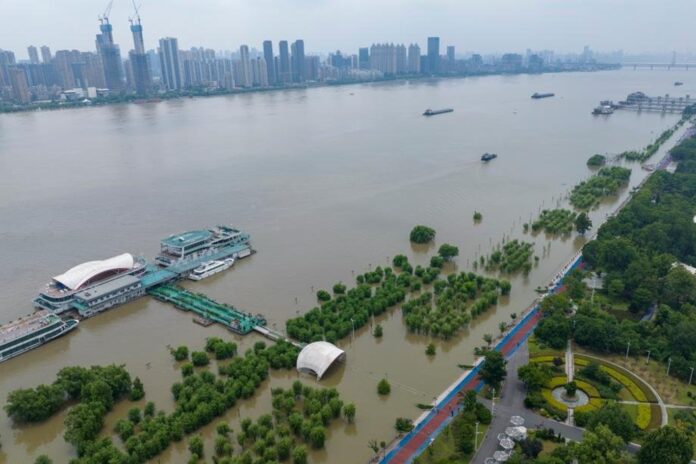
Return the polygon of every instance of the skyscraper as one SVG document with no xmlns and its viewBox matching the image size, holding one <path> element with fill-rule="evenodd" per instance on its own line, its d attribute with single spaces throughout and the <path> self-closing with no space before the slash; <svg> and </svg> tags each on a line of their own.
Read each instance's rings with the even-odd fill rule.
<svg viewBox="0 0 696 464">
<path fill-rule="evenodd" d="M 48 64 L 51 62 L 52 58 L 51 52 L 49 47 L 45 45 L 40 48 L 41 52 L 42 60 L 44 64 Z"/>
<path fill-rule="evenodd" d="M 130 28 L 133 36 L 134 48 L 129 54 L 132 77 L 135 90 L 138 95 L 146 95 L 151 90 L 152 82 L 148 61 L 148 57 L 145 51 L 143 35 L 143 30 L 139 15 L 135 21 L 131 23 Z"/>
<path fill-rule="evenodd" d="M 447 46 L 447 58 L 450 63 L 453 63 L 455 60 L 455 47 L 453 46 Z"/>
<path fill-rule="evenodd" d="M 75 61 L 72 52 L 68 50 L 58 50 L 52 62 L 57 78 L 59 85 L 64 89 L 71 89 L 77 86 L 73 72 L 72 63 Z"/>
<path fill-rule="evenodd" d="M 249 49 L 247 45 L 241 45 L 240 48 L 240 59 L 239 80 L 238 84 L 242 87 L 251 87 L 252 83 L 252 75 L 251 64 L 249 54 Z"/>
<path fill-rule="evenodd" d="M 436 74 L 440 72 L 440 37 L 428 37 L 427 42 L 427 53 L 428 73 L 432 74 Z"/>
<path fill-rule="evenodd" d="M 119 47 L 113 42 L 112 25 L 108 22 L 108 18 L 101 18 L 100 33 L 96 37 L 96 46 L 102 61 L 106 86 L 109 90 L 121 90 L 124 85 L 122 64 Z"/>
<path fill-rule="evenodd" d="M 299 83 L 303 83 L 306 79 L 305 66 L 305 59 L 304 44 L 303 40 L 299 39 L 292 43 L 292 73 L 293 81 Z"/>
<path fill-rule="evenodd" d="M 416 44 L 410 44 L 408 48 L 408 72 L 412 74 L 416 74 L 421 72 L 420 66 L 420 62 L 421 56 L 420 47 Z"/>
<path fill-rule="evenodd" d="M 289 51 L 288 46 L 288 42 L 284 40 L 279 42 L 279 66 L 278 81 L 284 84 L 286 84 L 291 81 L 291 68 Z"/>
<path fill-rule="evenodd" d="M 369 48 L 365 47 L 366 48 L 359 48 L 359 68 L 362 69 L 369 69 Z"/>
<path fill-rule="evenodd" d="M 30 61 L 31 64 L 40 64 L 37 47 L 33 46 L 29 46 L 27 50 L 28 50 L 28 54 Z"/>
<path fill-rule="evenodd" d="M 267 85 L 275 85 L 276 81 L 276 75 L 274 63 L 273 46 L 271 40 L 267 40 L 263 42 L 263 46 L 264 58 L 266 66 L 267 72 Z"/>
<path fill-rule="evenodd" d="M 162 82 L 167 90 L 178 90 L 182 89 L 182 78 L 179 60 L 178 40 L 175 38 L 168 37 L 159 40 L 159 53 L 162 75 Z"/>
</svg>

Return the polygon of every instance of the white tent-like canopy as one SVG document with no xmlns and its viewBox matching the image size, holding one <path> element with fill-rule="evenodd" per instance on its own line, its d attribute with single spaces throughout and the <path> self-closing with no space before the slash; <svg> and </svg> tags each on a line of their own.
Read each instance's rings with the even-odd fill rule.
<svg viewBox="0 0 696 464">
<path fill-rule="evenodd" d="M 129 253 L 126 253 L 107 259 L 99 261 L 91 261 L 83 263 L 72 268 L 60 275 L 54 277 L 53 279 L 71 290 L 75 290 L 79 288 L 88 281 L 102 274 L 122 270 L 128 270 L 133 268 L 135 264 L 134 257 Z"/>
<path fill-rule="evenodd" d="M 302 349 L 298 356 L 296 366 L 298 371 L 305 373 L 310 373 L 316 375 L 319 380 L 335 361 L 345 359 L 345 352 L 329 342 L 319 341 L 307 345 Z"/>
</svg>

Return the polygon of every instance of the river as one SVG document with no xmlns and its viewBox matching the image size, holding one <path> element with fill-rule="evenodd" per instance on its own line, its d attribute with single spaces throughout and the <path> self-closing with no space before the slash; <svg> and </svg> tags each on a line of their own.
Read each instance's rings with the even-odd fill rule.
<svg viewBox="0 0 696 464">
<path fill-rule="evenodd" d="M 0 324 L 31 312 L 31 299 L 48 279 L 81 262 L 128 252 L 154 258 L 161 238 L 172 233 L 226 223 L 250 232 L 257 253 L 223 274 L 185 286 L 248 311 L 265 313 L 271 327 L 282 329 L 286 319 L 313 307 L 315 291 L 339 281 L 353 283 L 354 275 L 390 261 L 395 254 L 406 253 L 414 263 L 426 263 L 436 247 L 425 249 L 410 246 L 407 235 L 414 224 L 424 223 L 437 229 L 436 245 L 446 242 L 459 246 L 458 269 L 471 270 L 471 262 L 506 236 L 533 239 L 540 261 L 528 277 L 512 277 L 513 293 L 452 341 L 436 341 L 438 354 L 429 360 L 423 352 L 430 339 L 406 333 L 399 311 L 383 317 L 384 337 L 378 341 L 364 328 L 340 345 L 347 350 L 347 363 L 333 370 L 320 384 L 337 387 L 345 399 L 358 405 L 355 425 L 339 422 L 331 428 L 325 451 L 313 454 L 313 461 L 340 464 L 363 462 L 369 458 L 368 440 L 391 440 L 396 416 L 418 417 L 417 403 L 428 403 L 462 372 L 457 364 L 470 363 L 484 333 L 498 334 L 498 323 L 525 309 L 536 296 L 533 288 L 546 283 L 583 243 L 583 237 L 547 241 L 543 234 L 532 237 L 522 234 L 522 224 L 541 209 L 566 204 L 563 197 L 575 183 L 591 174 L 585 164 L 589 155 L 642 148 L 677 120 L 678 116 L 618 111 L 609 117 L 593 117 L 589 112 L 602 99 L 622 100 L 630 91 L 641 90 L 650 95 L 696 95 L 693 71 L 624 71 L 508 76 L 354 85 L 56 111 L 0 115 Z M 52 381 L 56 372 L 66 365 L 122 364 L 143 380 L 148 399 L 167 411 L 174 406 L 168 387 L 181 377 L 166 345 L 201 348 L 207 336 L 232 337 L 220 327 L 203 328 L 191 322 L 191 316 L 147 297 L 82 322 L 76 332 L 0 365 L 0 398 L 3 405 L 8 391 Z M 44 452 L 57 463 L 66 462 L 75 452 L 62 438 L 65 410 L 42 424 L 17 426 L 0 413 L 0 463 L 30 462 Z M 270 410 L 270 387 L 288 385 L 298 376 L 294 372 L 274 373 L 253 399 L 226 414 L 236 431 L 238 415 L 255 417 Z M 161 462 L 185 463 L 189 457 L 184 442 L 170 447 L 160 458 Z M 107 418 L 106 432 L 134 404 L 123 400 Z M 392 394 L 386 399 L 375 394 L 377 381 L 386 375 L 392 384 Z M 597 225 L 621 199 L 617 197 L 591 213 Z M 453 107 L 455 112 L 428 118 L 420 115 L 425 108 Z M 214 425 L 203 429 L 207 455 L 212 456 Z M 554 99 L 530 100 L 532 92 L 556 92 Z M 478 160 L 483 152 L 496 152 L 499 158 L 485 165 Z M 253 335 L 234 339 L 243 349 L 259 339 Z M 630 185 L 635 185 L 647 174 L 635 165 Z M 471 220 L 475 209 L 484 215 L 480 225 Z M 684 87 L 672 87 L 675 80 L 685 81 Z"/>
</svg>

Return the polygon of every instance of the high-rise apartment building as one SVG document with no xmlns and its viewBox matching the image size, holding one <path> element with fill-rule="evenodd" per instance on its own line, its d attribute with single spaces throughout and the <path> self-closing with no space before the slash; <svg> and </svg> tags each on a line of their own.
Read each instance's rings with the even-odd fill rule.
<svg viewBox="0 0 696 464">
<path fill-rule="evenodd" d="M 305 57 L 304 44 L 303 40 L 299 39 L 292 43 L 291 47 L 292 61 L 292 72 L 293 82 L 301 83 L 306 81 Z"/>
<path fill-rule="evenodd" d="M 404 74 L 408 72 L 408 63 L 407 50 L 404 44 L 400 44 L 395 47 L 396 59 L 396 74 Z"/>
<path fill-rule="evenodd" d="M 276 72 L 274 64 L 274 60 L 273 49 L 272 41 L 267 40 L 263 42 L 263 51 L 267 72 L 267 85 L 276 85 Z"/>
<path fill-rule="evenodd" d="M 392 44 L 373 44 L 370 48 L 370 69 L 379 71 L 386 75 L 392 75 L 396 74 L 397 68 L 397 60 L 396 47 Z"/>
<path fill-rule="evenodd" d="M 28 47 L 28 53 L 29 59 L 31 64 L 38 64 L 40 63 L 38 53 L 38 51 L 36 47 L 32 45 Z"/>
<path fill-rule="evenodd" d="M 183 87 L 182 76 L 179 58 L 178 40 L 176 38 L 168 37 L 159 40 L 159 48 L 158 53 L 160 58 L 160 62 L 162 74 L 162 82 L 166 90 L 181 90 Z"/>
<path fill-rule="evenodd" d="M 421 60 L 421 54 L 420 47 L 416 44 L 410 44 L 408 48 L 408 72 L 412 74 L 416 74 L 421 72 L 420 62 Z"/>
<path fill-rule="evenodd" d="M 278 81 L 281 83 L 286 84 L 292 81 L 290 55 L 287 41 L 284 40 L 279 42 L 279 56 L 278 77 Z"/>
<path fill-rule="evenodd" d="M 22 104 L 26 104 L 31 101 L 31 97 L 27 80 L 27 76 L 23 68 L 16 67 L 8 69 L 13 96 L 15 101 Z"/>
<path fill-rule="evenodd" d="M 427 42 L 427 58 L 428 68 L 427 72 L 430 74 L 438 74 L 440 71 L 440 37 L 428 37 Z"/>
<path fill-rule="evenodd" d="M 48 64 L 52 61 L 52 57 L 50 49 L 48 46 L 45 45 L 40 47 L 41 53 L 42 61 L 44 64 Z"/>
<path fill-rule="evenodd" d="M 64 89 L 71 89 L 76 87 L 76 83 L 72 67 L 72 63 L 79 61 L 75 59 L 75 55 L 69 50 L 58 50 L 55 55 L 52 61 L 57 80 L 58 85 Z"/>
<path fill-rule="evenodd" d="M 447 59 L 451 65 L 451 63 L 454 63 L 455 59 L 455 47 L 453 46 L 447 46 Z"/>
</svg>

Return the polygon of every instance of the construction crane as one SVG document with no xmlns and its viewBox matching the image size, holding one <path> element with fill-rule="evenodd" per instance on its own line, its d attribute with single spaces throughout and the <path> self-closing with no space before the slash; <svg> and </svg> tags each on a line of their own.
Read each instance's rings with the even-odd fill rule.
<svg viewBox="0 0 696 464">
<path fill-rule="evenodd" d="M 109 18 L 110 12 L 112 8 L 113 2 L 113 0 L 110 0 L 103 14 L 98 17 L 99 20 L 101 24 L 105 24 L 103 23 L 109 24 Z"/>
<path fill-rule="evenodd" d="M 142 3 L 139 5 L 136 4 L 135 0 L 132 0 L 132 2 L 135 14 L 135 17 L 129 17 L 129 21 L 131 25 L 137 20 L 137 24 L 141 24 L 139 12 L 140 8 L 142 5 Z"/>
</svg>

